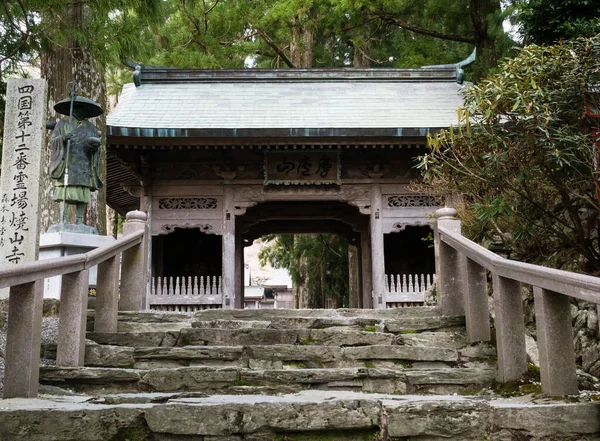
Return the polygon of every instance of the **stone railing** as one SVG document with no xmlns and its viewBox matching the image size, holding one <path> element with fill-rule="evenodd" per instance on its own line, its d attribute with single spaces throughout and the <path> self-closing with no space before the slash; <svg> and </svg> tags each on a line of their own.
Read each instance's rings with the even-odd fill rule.
<svg viewBox="0 0 600 441">
<path fill-rule="evenodd" d="M 222 276 L 199 276 L 194 277 L 153 277 L 151 281 L 151 291 L 147 301 L 151 309 L 166 311 L 179 311 L 190 312 L 204 309 L 221 308 L 223 303 L 222 288 Z"/>
<path fill-rule="evenodd" d="M 0 267 L 0 288 L 10 287 L 7 337 L 5 357 L 4 398 L 23 397 L 36 397 L 38 388 L 44 278 L 62 276 L 62 286 L 58 333 L 56 365 L 66 367 L 83 366 L 84 360 L 87 304 L 89 287 L 89 270 L 98 264 L 96 308 L 94 327 L 94 332 L 117 332 L 117 310 L 143 310 L 146 285 L 147 250 L 146 243 L 146 214 L 138 211 L 127 213 L 127 221 L 123 227 L 124 236 L 109 245 L 95 249 L 87 253 Z"/>
<path fill-rule="evenodd" d="M 385 298 L 386 308 L 395 308 L 413 306 L 419 306 L 424 304 L 427 291 L 430 290 L 435 283 L 435 274 L 401 274 L 385 274 Z"/>
<path fill-rule="evenodd" d="M 456 217 L 457 211 L 451 208 L 443 208 L 436 212 L 437 222 L 435 233 L 435 241 L 438 305 L 444 315 L 465 315 L 468 339 L 473 342 L 490 340 L 490 317 L 488 305 L 488 271 L 492 279 L 496 340 L 498 356 L 498 381 L 505 382 L 521 379 L 527 369 L 524 316 L 521 284 L 532 285 L 534 294 L 537 340 L 539 352 L 542 392 L 552 395 L 578 394 L 578 388 L 569 297 L 600 304 L 600 278 L 504 259 L 462 236 L 460 222 Z"/>
</svg>

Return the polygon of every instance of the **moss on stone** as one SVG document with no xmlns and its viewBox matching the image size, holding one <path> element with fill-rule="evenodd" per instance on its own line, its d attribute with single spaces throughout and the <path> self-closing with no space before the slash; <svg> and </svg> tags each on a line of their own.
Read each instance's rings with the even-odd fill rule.
<svg viewBox="0 0 600 441">
<path fill-rule="evenodd" d="M 128 428 L 123 428 L 118 431 L 116 435 L 111 438 L 110 441 L 151 441 L 151 433 L 147 427 L 130 427 Z"/>
<path fill-rule="evenodd" d="M 420 332 L 416 330 L 404 330 L 399 333 L 401 334 L 417 334 Z"/>
<path fill-rule="evenodd" d="M 376 332 L 376 326 L 374 325 L 370 326 L 367 326 L 362 329 L 363 332 Z"/>
<path fill-rule="evenodd" d="M 375 429 L 371 430 L 354 431 L 348 430 L 324 431 L 305 433 L 275 434 L 273 439 L 277 441 L 375 441 L 380 439 L 380 431 Z"/>
<path fill-rule="evenodd" d="M 308 338 L 300 339 L 299 343 L 301 344 L 299 345 L 310 345 L 315 344 L 315 340 L 309 337 Z"/>
<path fill-rule="evenodd" d="M 374 362 L 371 360 L 365 360 L 364 363 L 365 367 L 368 368 L 374 368 L 376 367 Z"/>
</svg>

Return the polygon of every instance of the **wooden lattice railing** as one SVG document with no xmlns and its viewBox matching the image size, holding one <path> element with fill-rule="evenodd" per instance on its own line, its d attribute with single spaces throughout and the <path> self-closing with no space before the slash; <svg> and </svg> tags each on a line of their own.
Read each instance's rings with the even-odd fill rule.
<svg viewBox="0 0 600 441">
<path fill-rule="evenodd" d="M 116 332 L 118 310 L 138 311 L 143 309 L 146 286 L 147 249 L 146 244 L 147 237 L 146 214 L 138 211 L 127 213 L 127 221 L 123 227 L 124 236 L 111 244 L 86 253 L 13 265 L 0 265 L 0 288 L 10 288 L 7 338 L 5 355 L 4 398 L 23 397 L 37 397 L 38 388 L 44 278 L 62 275 L 62 285 L 56 361 L 58 366 L 68 367 L 83 366 L 84 360 L 87 305 L 89 286 L 89 270 L 98 264 L 96 308 L 94 326 L 94 332 Z"/>
<path fill-rule="evenodd" d="M 386 288 L 385 297 L 386 308 L 394 308 L 416 306 L 424 305 L 426 294 L 435 284 L 435 274 L 401 274 L 386 274 L 385 287 Z"/>
<path fill-rule="evenodd" d="M 194 277 L 153 277 L 151 283 L 151 291 L 149 297 L 149 305 L 151 309 L 167 311 L 183 311 L 190 312 L 203 309 L 220 308 L 223 302 L 222 289 L 222 276 L 196 276 Z"/>
<path fill-rule="evenodd" d="M 436 212 L 435 246 L 436 252 L 438 305 L 444 315 L 465 315 L 469 342 L 489 341 L 491 337 L 488 298 L 488 271 L 492 279 L 496 337 L 498 357 L 498 381 L 503 382 L 521 379 L 527 371 L 524 316 L 521 283 L 533 286 L 537 340 L 540 357 L 540 371 L 543 392 L 552 395 L 578 394 L 578 389 L 570 303 L 571 297 L 600 305 L 600 278 L 509 260 L 501 257 L 462 236 L 460 222 L 456 217 L 457 211 L 447 207 Z"/>
</svg>

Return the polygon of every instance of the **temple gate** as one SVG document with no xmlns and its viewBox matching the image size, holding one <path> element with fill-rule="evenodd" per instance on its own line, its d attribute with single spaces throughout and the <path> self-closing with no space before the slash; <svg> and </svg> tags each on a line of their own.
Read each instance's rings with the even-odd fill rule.
<svg viewBox="0 0 600 441">
<path fill-rule="evenodd" d="M 443 203 L 441 198 L 412 191 L 411 181 L 417 176 L 413 167 L 415 157 L 425 152 L 426 136 L 457 123 L 457 109 L 461 103 L 458 69 L 455 65 L 410 69 L 278 70 L 187 70 L 137 66 L 134 74 L 135 84 L 125 85 L 116 109 L 108 116 L 108 204 L 121 213 L 138 208 L 148 214 L 151 233 L 147 306 L 158 309 L 174 307 L 188 309 L 243 307 L 243 248 L 262 235 L 276 233 L 336 233 L 347 240 L 355 257 L 357 295 L 350 307 L 391 308 L 416 299 L 408 294 L 420 293 L 432 284 L 429 275 L 434 273 L 433 252 L 424 240 L 429 234 L 430 215 Z"/>
</svg>

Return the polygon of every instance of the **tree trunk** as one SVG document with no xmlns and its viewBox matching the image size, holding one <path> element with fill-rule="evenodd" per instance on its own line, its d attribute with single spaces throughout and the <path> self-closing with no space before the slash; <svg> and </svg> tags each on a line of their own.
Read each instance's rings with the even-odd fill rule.
<svg viewBox="0 0 600 441">
<path fill-rule="evenodd" d="M 296 25 L 292 28 L 292 39 L 290 43 L 290 58 L 293 64 L 297 68 L 313 68 L 314 46 L 314 35 L 311 22 L 309 21 L 301 25 L 300 24 Z M 294 21 L 298 22 L 307 20 L 299 18 Z"/>
<path fill-rule="evenodd" d="M 83 96 L 97 102 L 102 108 L 106 110 L 106 86 L 102 67 L 93 59 L 89 50 L 73 41 L 67 41 L 60 45 L 56 45 L 48 42 L 41 54 L 41 76 L 48 81 L 48 119 L 54 122 L 62 117 L 56 113 L 53 108 L 58 101 L 68 97 L 67 83 L 74 81 L 77 85 L 77 95 Z M 50 150 L 48 141 L 45 157 L 46 157 L 42 177 L 42 191 L 40 211 L 42 232 L 46 232 L 49 226 L 60 222 L 60 205 L 53 200 L 54 188 L 54 182 L 50 177 L 49 171 L 50 161 Z M 101 189 L 96 192 L 92 192 L 92 197 L 84 216 L 84 223 L 97 228 L 100 234 L 106 234 L 106 196 L 105 189 Z M 91 120 L 103 134 L 102 138 L 100 174 L 102 180 L 106 185 L 106 140 L 105 135 L 106 115 Z M 80 4 L 71 8 L 64 17 L 83 29 L 85 25 L 86 7 Z"/>
<path fill-rule="evenodd" d="M 371 46 L 370 41 L 368 41 L 361 45 L 355 42 L 352 43 L 353 51 L 353 68 L 371 68 L 371 59 L 369 58 L 370 46 Z"/>
<path fill-rule="evenodd" d="M 490 34 L 490 20 L 494 19 L 494 14 L 499 15 L 501 8 L 499 0 L 471 0 L 471 4 L 470 13 L 473 26 L 474 36 L 477 43 L 477 48 L 478 52 L 477 56 L 481 58 L 487 67 L 494 67 L 498 65 L 499 54 L 493 38 Z M 503 26 L 500 22 L 497 26 Z"/>
</svg>

